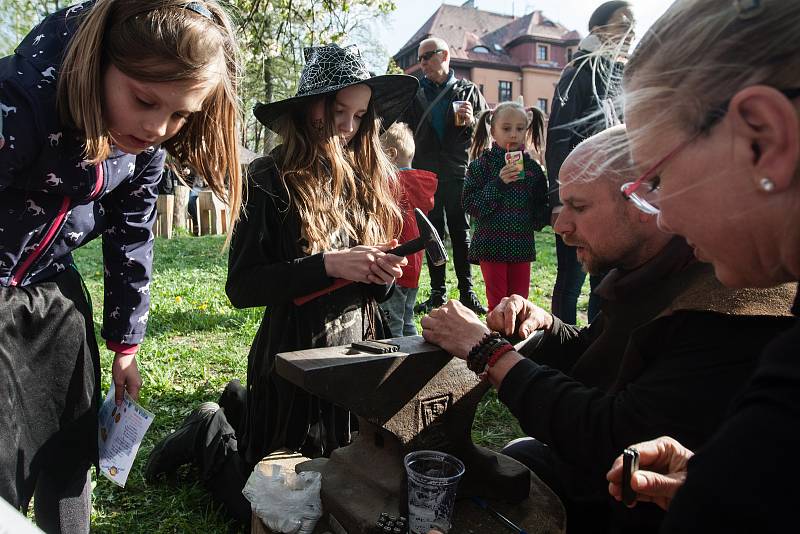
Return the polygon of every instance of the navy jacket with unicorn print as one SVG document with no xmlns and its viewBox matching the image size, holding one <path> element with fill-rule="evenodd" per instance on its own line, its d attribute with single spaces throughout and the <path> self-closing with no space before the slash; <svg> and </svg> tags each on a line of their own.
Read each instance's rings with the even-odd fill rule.
<svg viewBox="0 0 800 534">
<path fill-rule="evenodd" d="M 25 286 L 48 279 L 72 265 L 71 251 L 99 236 L 103 238 L 104 280 L 104 321 L 102 333 L 112 350 L 120 350 L 117 344 L 134 345 L 140 343 L 145 333 L 148 315 L 157 183 L 164 165 L 164 151 L 156 146 L 136 156 L 114 151 L 109 159 L 96 166 L 82 160 L 83 144 L 79 134 L 62 125 L 56 105 L 56 86 L 63 54 L 76 30 L 80 14 L 91 7 L 91 1 L 56 12 L 44 19 L 23 41 L 13 55 L 0 59 L 0 145 L 0 283 L 4 286 Z"/>
</svg>

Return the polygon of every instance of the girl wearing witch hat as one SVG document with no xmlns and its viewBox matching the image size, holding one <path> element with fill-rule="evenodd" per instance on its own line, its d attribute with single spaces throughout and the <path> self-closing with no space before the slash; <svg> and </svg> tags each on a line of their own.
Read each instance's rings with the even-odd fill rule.
<svg viewBox="0 0 800 534">
<path fill-rule="evenodd" d="M 282 143 L 269 156 L 258 159 L 249 168 L 250 181 L 244 216 L 235 230 L 231 248 L 226 292 L 235 307 L 267 306 L 248 358 L 247 390 L 234 381 L 227 386 L 219 404 L 205 403 L 188 416 L 181 428 L 158 444 L 149 458 L 145 476 L 150 480 L 191 461 L 197 464 L 208 489 L 236 518 L 248 523 L 251 508 L 240 492 L 253 466 L 270 452 L 286 447 L 310 457 L 327 456 L 333 449 L 348 444 L 355 419 L 348 412 L 303 391 L 275 374 L 276 353 L 390 337 L 376 303 L 387 297 L 406 260 L 384 252 L 396 245 L 402 221 L 395 197 L 394 169 L 381 148 L 379 131 L 393 123 L 415 95 L 418 81 L 409 75 L 370 76 L 356 47 L 329 45 L 305 50 L 306 61 L 296 97 L 254 108 L 256 118 L 280 136 Z M 292 300 L 330 286 L 337 277 L 357 282 L 330 292 L 301 306 Z"/>
</svg>

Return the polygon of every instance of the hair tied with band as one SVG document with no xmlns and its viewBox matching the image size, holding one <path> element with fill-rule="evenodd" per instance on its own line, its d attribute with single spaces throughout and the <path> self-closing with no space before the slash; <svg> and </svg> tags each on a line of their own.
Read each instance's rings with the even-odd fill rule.
<svg viewBox="0 0 800 534">
<path fill-rule="evenodd" d="M 186 4 L 184 8 L 194 12 L 208 19 L 213 21 L 213 17 L 211 12 L 204 6 L 200 2 L 193 1 Z"/>
<path fill-rule="evenodd" d="M 764 3 L 760 0 L 734 0 L 733 3 L 738 13 L 738 19 L 745 20 L 757 17 L 764 11 Z"/>
</svg>

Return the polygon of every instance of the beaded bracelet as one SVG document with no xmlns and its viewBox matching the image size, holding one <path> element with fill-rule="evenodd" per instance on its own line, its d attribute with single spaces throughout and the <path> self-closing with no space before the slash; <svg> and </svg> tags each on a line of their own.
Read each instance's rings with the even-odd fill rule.
<svg viewBox="0 0 800 534">
<path fill-rule="evenodd" d="M 503 355 L 510 351 L 514 350 L 514 346 L 510 343 L 506 341 L 506 344 L 495 350 L 487 362 L 486 370 L 493 367 L 499 360 Z"/>
<path fill-rule="evenodd" d="M 482 380 L 486 380 L 488 377 L 489 369 L 493 367 L 502 356 L 511 351 L 514 350 L 514 346 L 507 342 L 506 344 L 502 345 L 493 352 L 487 362 L 485 369 L 479 376 Z"/>
<path fill-rule="evenodd" d="M 468 368 L 474 372 L 479 373 L 478 369 L 482 369 L 481 361 L 482 359 L 481 354 L 485 349 L 486 345 L 499 338 L 500 334 L 496 332 L 489 332 L 471 349 L 466 359 Z"/>
<path fill-rule="evenodd" d="M 509 342 L 497 332 L 492 332 L 485 335 L 483 339 L 477 344 L 472 349 L 467 357 L 467 364 L 468 368 L 480 376 L 486 371 L 489 361 L 499 350 L 504 349 L 506 352 L 513 349 Z M 492 366 L 499 357 L 499 356 L 492 362 Z M 506 349 L 504 347 L 511 347 Z"/>
</svg>

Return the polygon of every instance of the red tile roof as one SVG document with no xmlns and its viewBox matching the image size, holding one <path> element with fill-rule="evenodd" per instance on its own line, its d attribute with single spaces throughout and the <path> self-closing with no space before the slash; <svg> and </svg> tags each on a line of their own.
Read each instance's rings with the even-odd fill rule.
<svg viewBox="0 0 800 534">
<path fill-rule="evenodd" d="M 410 47 L 416 48 L 421 40 L 431 36 L 439 37 L 446 41 L 450 47 L 451 57 L 455 60 L 471 61 L 509 66 L 520 66 L 519 61 L 510 56 L 505 47 L 524 37 L 551 42 L 556 41 L 570 41 L 577 44 L 581 37 L 579 33 L 547 18 L 538 10 L 521 17 L 500 14 L 474 8 L 467 2 L 461 6 L 442 4 L 393 57 L 397 58 L 407 52 Z M 476 46 L 485 46 L 490 53 L 473 52 Z"/>
</svg>

